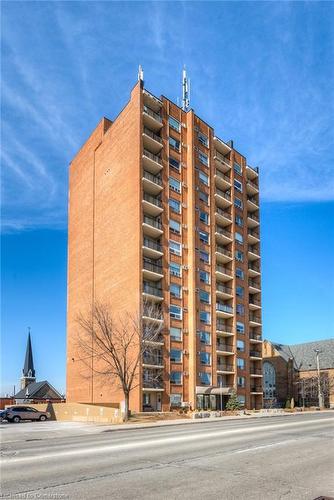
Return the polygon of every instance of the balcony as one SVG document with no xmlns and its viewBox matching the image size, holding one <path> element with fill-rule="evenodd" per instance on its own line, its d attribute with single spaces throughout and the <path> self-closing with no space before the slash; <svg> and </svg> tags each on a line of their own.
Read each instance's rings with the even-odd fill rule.
<svg viewBox="0 0 334 500">
<path fill-rule="evenodd" d="M 233 279 L 233 277 L 232 270 L 221 265 L 217 264 L 216 267 L 215 271 L 216 273 L 216 279 L 217 279 L 224 282 Z"/>
<path fill-rule="evenodd" d="M 261 321 L 261 317 L 254 314 L 250 312 L 249 315 L 249 322 L 250 326 L 261 326 L 262 322 Z"/>
<path fill-rule="evenodd" d="M 262 336 L 259 334 L 254 333 L 250 333 L 250 337 L 249 335 L 250 342 L 255 343 L 262 343 Z"/>
<path fill-rule="evenodd" d="M 259 188 L 257 184 L 250 180 L 248 180 L 247 179 L 246 184 L 247 193 L 252 196 L 257 194 L 259 192 Z"/>
<path fill-rule="evenodd" d="M 232 288 L 226 286 L 219 283 L 217 283 L 216 286 L 216 294 L 222 297 L 223 298 L 228 298 L 233 297 L 233 292 Z"/>
<path fill-rule="evenodd" d="M 262 360 L 262 353 L 258 351 L 252 351 L 251 349 L 250 354 L 250 358 L 253 359 Z"/>
<path fill-rule="evenodd" d="M 144 191 L 143 195 L 143 199 L 142 201 L 145 214 L 147 214 L 154 217 L 161 214 L 163 210 L 162 206 L 162 202 L 159 198 L 152 196 Z"/>
<path fill-rule="evenodd" d="M 163 358 L 161 353 L 156 353 L 158 354 L 152 353 L 145 353 L 144 351 L 143 355 L 142 364 L 145 366 L 154 368 L 158 368 L 162 369 L 163 367 Z"/>
<path fill-rule="evenodd" d="M 143 217 L 143 227 L 145 234 L 154 238 L 154 237 L 158 237 L 163 233 L 161 221 L 158 219 L 145 215 Z"/>
<path fill-rule="evenodd" d="M 246 173 L 247 179 L 253 180 L 257 180 L 258 178 L 259 171 L 258 167 L 256 167 L 254 168 L 248 165 L 246 167 Z"/>
<path fill-rule="evenodd" d="M 218 188 L 216 188 L 215 193 L 216 204 L 221 207 L 224 208 L 228 207 L 232 205 L 230 193 L 228 191 L 224 192 L 224 191 Z"/>
<path fill-rule="evenodd" d="M 163 324 L 163 314 L 162 309 L 159 309 L 155 307 L 150 307 L 150 305 L 145 305 L 143 310 L 143 314 L 142 316 L 144 321 L 159 323 Z"/>
<path fill-rule="evenodd" d="M 250 213 L 255 211 L 259 209 L 258 197 L 254 196 L 247 198 L 247 206 L 248 210 Z"/>
<path fill-rule="evenodd" d="M 216 260 L 219 262 L 226 263 L 231 261 L 232 260 L 233 260 L 232 252 L 225 247 L 224 246 L 216 245 Z"/>
<path fill-rule="evenodd" d="M 221 363 L 217 363 L 217 372 L 224 373 L 234 373 L 234 366 L 229 364 Z"/>
<path fill-rule="evenodd" d="M 260 237 L 258 229 L 248 229 L 247 240 L 248 238 L 248 243 L 251 245 L 258 243 L 260 241 Z"/>
<path fill-rule="evenodd" d="M 143 239 L 143 251 L 144 255 L 153 258 L 157 258 L 162 256 L 163 254 L 163 250 L 162 245 L 155 240 L 145 237 Z"/>
<path fill-rule="evenodd" d="M 145 324 L 143 328 L 142 340 L 145 344 L 157 347 L 159 346 L 163 346 L 164 345 L 164 341 L 163 336 L 161 332 L 155 332 L 157 333 L 152 332 L 150 328 L 147 330 L 145 330 Z"/>
<path fill-rule="evenodd" d="M 159 391 L 159 392 L 163 390 L 163 380 L 161 379 L 149 378 L 151 379 L 143 378 L 142 386 L 143 390 Z"/>
<path fill-rule="evenodd" d="M 160 152 L 163 146 L 162 138 L 157 134 L 148 128 L 144 126 L 143 133 L 143 142 L 144 148 L 148 150 L 154 154 L 156 154 Z"/>
<path fill-rule="evenodd" d="M 144 170 L 143 173 L 142 178 L 144 189 L 145 192 L 151 195 L 155 196 L 161 192 L 163 188 L 162 187 L 162 178 L 158 175 L 154 175 L 149 172 Z"/>
<path fill-rule="evenodd" d="M 229 306 L 229 305 L 218 302 L 216 304 L 216 314 L 221 317 L 226 317 L 228 318 L 233 316 L 233 307 Z"/>
<path fill-rule="evenodd" d="M 251 377 L 262 377 L 262 368 L 258 368 L 252 367 L 250 369 L 250 373 Z"/>
<path fill-rule="evenodd" d="M 232 336 L 234 335 L 232 326 L 231 325 L 227 325 L 224 321 L 221 321 L 217 320 L 216 325 L 216 327 L 217 335 L 226 336 Z"/>
<path fill-rule="evenodd" d="M 156 174 L 160 172 L 163 167 L 163 163 L 161 157 L 157 155 L 152 153 L 146 149 L 144 149 L 143 152 L 143 164 L 144 168 L 154 174 Z"/>
<path fill-rule="evenodd" d="M 220 226 L 217 225 L 215 229 L 216 240 L 223 244 L 228 244 L 232 242 L 232 233 L 229 231 Z"/>
<path fill-rule="evenodd" d="M 248 273 L 250 277 L 255 277 L 260 275 L 260 267 L 258 265 L 251 263 L 249 263 L 248 266 Z"/>
<path fill-rule="evenodd" d="M 150 107 L 144 104 L 143 109 L 143 118 L 144 126 L 149 127 L 151 130 L 158 131 L 162 128 L 163 124 L 163 121 L 161 115 Z"/>
<path fill-rule="evenodd" d="M 218 207 L 215 208 L 215 213 L 216 219 L 220 224 L 224 226 L 228 225 L 232 223 L 232 215 L 226 210 L 224 210 Z"/>
<path fill-rule="evenodd" d="M 143 293 L 145 296 L 149 296 L 148 298 L 154 302 L 163 300 L 163 290 L 157 286 L 154 285 L 145 281 L 144 280 L 143 287 Z"/>
<path fill-rule="evenodd" d="M 263 390 L 262 386 L 251 386 L 250 392 L 253 394 L 263 394 Z"/>
<path fill-rule="evenodd" d="M 216 345 L 216 349 L 217 353 L 222 353 L 226 355 L 233 355 L 234 353 L 234 348 L 232 344 L 227 344 L 223 342 L 217 342 Z"/>
<path fill-rule="evenodd" d="M 257 300 L 253 295 L 250 295 L 249 298 L 249 309 L 252 310 L 256 310 L 261 309 L 261 302 L 258 298 Z"/>
<path fill-rule="evenodd" d="M 231 181 L 230 177 L 222 172 L 218 169 L 216 169 L 215 174 L 215 181 L 217 186 L 222 189 L 227 189 L 231 187 Z"/>
<path fill-rule="evenodd" d="M 260 223 L 258 215 L 257 215 L 254 213 L 248 213 L 247 216 L 247 223 L 248 227 L 253 228 L 259 226 L 259 222 Z"/>
<path fill-rule="evenodd" d="M 248 245 L 248 259 L 249 261 L 253 261 L 259 259 L 260 257 L 259 251 L 259 247 L 254 245 L 251 245 L 253 246 Z"/>
<path fill-rule="evenodd" d="M 157 264 L 156 262 L 151 260 L 147 258 L 144 258 L 143 263 L 143 277 L 152 281 L 157 281 L 163 278 L 163 269 L 161 265 L 162 264 Z"/>
</svg>

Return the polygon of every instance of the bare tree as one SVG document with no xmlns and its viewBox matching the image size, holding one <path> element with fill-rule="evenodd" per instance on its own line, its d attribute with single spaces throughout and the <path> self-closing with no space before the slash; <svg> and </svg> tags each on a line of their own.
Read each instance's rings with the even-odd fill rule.
<svg viewBox="0 0 334 500">
<path fill-rule="evenodd" d="M 129 399 L 131 391 L 140 384 L 139 375 L 139 370 L 142 360 L 147 361 L 154 365 L 154 359 L 162 360 L 162 355 L 158 348 L 156 342 L 162 342 L 162 311 L 159 305 L 144 300 L 140 311 L 134 314 L 126 312 L 117 316 L 109 304 L 95 302 L 89 314 L 80 313 L 77 319 L 79 327 L 77 346 L 80 354 L 80 360 L 101 379 L 112 383 L 122 390 L 125 404 L 124 413 L 124 420 L 128 420 L 129 410 Z M 154 384 L 155 380 L 162 380 L 161 370 L 153 370 L 150 383 Z M 89 362 L 94 358 L 94 363 Z"/>
<path fill-rule="evenodd" d="M 302 377 L 297 383 L 299 387 L 300 398 L 309 406 L 317 406 L 319 402 L 319 396 L 318 392 L 319 384 L 319 379 L 320 381 L 320 389 L 325 405 L 328 406 L 330 399 L 330 395 L 334 393 L 334 376 L 325 370 L 320 373 L 320 379 L 319 378 L 318 374 L 314 373 L 308 377 Z"/>
</svg>

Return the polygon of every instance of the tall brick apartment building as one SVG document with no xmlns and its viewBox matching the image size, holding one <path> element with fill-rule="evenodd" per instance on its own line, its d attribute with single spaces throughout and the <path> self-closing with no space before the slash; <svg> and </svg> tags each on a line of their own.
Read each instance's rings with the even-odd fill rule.
<svg viewBox="0 0 334 500">
<path fill-rule="evenodd" d="M 232 142 L 227 143 L 216 136 L 213 128 L 198 117 L 192 109 L 185 111 L 165 97 L 157 98 L 144 88 L 140 79 L 133 89 L 129 101 L 114 121 L 103 118 L 71 163 L 69 187 L 67 396 L 67 401 L 98 402 L 117 402 L 123 398 L 116 386 L 101 383 L 93 374 L 88 378 L 82 376 L 82 364 L 75 346 L 78 313 L 88 311 L 95 300 L 109 302 L 114 313 L 140 311 L 142 297 L 159 305 L 161 312 L 161 320 L 143 316 L 143 322 L 163 321 L 163 334 L 155 346 L 155 354 L 148 359 L 143 358 L 138 376 L 141 384 L 131 393 L 130 410 L 139 411 L 143 409 L 166 410 L 187 403 L 193 408 L 215 409 L 225 405 L 231 391 L 235 389 L 241 402 L 248 408 L 262 408 L 261 274 L 260 269 L 259 198 L 258 171 L 247 164 L 245 157 L 233 148 Z"/>
</svg>

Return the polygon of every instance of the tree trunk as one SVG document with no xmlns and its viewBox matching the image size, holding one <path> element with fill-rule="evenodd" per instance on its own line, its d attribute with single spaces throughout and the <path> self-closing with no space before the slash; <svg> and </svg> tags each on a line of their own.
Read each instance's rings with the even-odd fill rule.
<svg viewBox="0 0 334 500">
<path fill-rule="evenodd" d="M 124 393 L 124 401 L 125 405 L 124 406 L 124 410 L 123 421 L 126 422 L 128 421 L 129 415 L 129 395 L 128 393 Z"/>
</svg>

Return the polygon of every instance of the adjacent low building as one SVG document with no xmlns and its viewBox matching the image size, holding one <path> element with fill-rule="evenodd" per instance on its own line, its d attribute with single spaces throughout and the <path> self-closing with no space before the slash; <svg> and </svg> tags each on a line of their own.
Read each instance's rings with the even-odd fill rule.
<svg viewBox="0 0 334 500">
<path fill-rule="evenodd" d="M 285 345 L 265 340 L 263 344 L 263 394 L 265 407 L 290 405 L 292 398 L 297 406 L 319 406 L 319 382 L 321 395 L 325 407 L 334 407 L 334 338 L 320 341 L 291 345 Z"/>
</svg>

